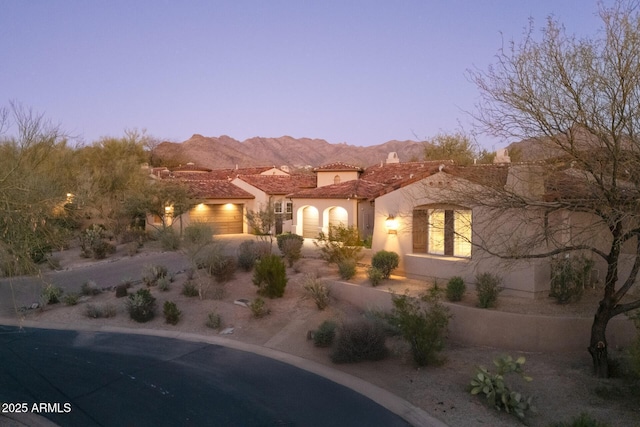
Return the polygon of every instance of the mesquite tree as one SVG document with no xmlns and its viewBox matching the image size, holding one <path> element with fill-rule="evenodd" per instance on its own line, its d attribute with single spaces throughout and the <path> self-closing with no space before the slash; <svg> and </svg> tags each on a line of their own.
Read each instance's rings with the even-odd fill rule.
<svg viewBox="0 0 640 427">
<path fill-rule="evenodd" d="M 603 29 L 593 38 L 579 39 L 568 34 L 560 23 L 549 17 L 538 40 L 532 24 L 523 41 L 510 43 L 498 53 L 496 62 L 486 70 L 474 70 L 468 73 L 482 94 L 475 116 L 486 132 L 507 138 L 534 139 L 540 157 L 556 159 L 536 169 L 523 169 L 519 183 L 505 186 L 493 186 L 491 194 L 472 197 L 487 209 L 506 212 L 527 211 L 531 220 L 534 211 L 544 212 L 536 243 L 523 241 L 500 252 L 493 247 L 494 254 L 506 258 L 535 258 L 567 255 L 576 251 L 589 252 L 606 266 L 603 295 L 594 317 L 589 347 L 597 376 L 608 376 L 606 328 L 610 318 L 640 307 L 640 299 L 629 296 L 629 290 L 635 285 L 640 267 L 640 49 L 640 10 L 637 3 L 619 0 L 610 7 L 598 6 Z M 560 246 L 556 237 L 564 232 L 558 228 L 554 231 L 549 214 L 563 212 L 589 219 L 581 230 L 566 228 L 571 237 Z M 513 189 L 526 187 L 540 197 L 524 197 Z M 622 268 L 623 262 L 629 263 L 627 268 Z M 483 247 L 483 242 L 473 242 Z"/>
</svg>

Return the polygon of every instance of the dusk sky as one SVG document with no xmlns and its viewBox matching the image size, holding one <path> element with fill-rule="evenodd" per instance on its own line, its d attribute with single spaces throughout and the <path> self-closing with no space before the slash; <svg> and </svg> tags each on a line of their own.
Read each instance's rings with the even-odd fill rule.
<svg viewBox="0 0 640 427">
<path fill-rule="evenodd" d="M 364 146 L 384 143 L 389 140 L 426 139 L 439 133 L 471 128 L 472 121 L 465 111 L 472 111 L 479 92 L 466 76 L 468 68 L 488 68 L 503 41 L 520 40 L 531 16 L 539 29 L 551 13 L 566 25 L 567 32 L 593 37 L 601 26 L 595 0 L 444 0 L 352 1 L 348 0 L 234 1 L 174 1 L 0 0 L 0 107 L 15 101 L 42 114 L 85 143 L 91 143 L 103 136 L 123 136 L 125 129 L 146 129 L 147 133 L 161 140 L 184 141 L 196 133 L 206 136 L 228 135 L 241 141 L 254 136 L 271 137 L 283 136 L 321 138 L 330 142 Z M 487 149 L 501 148 L 509 142 L 480 135 L 479 142 Z"/>
</svg>

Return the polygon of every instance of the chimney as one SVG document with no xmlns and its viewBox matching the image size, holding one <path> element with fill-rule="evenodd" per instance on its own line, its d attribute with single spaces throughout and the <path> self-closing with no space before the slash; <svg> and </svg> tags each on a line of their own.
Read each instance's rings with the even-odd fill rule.
<svg viewBox="0 0 640 427">
<path fill-rule="evenodd" d="M 399 159 L 396 152 L 390 152 L 387 157 L 386 162 L 387 164 L 398 163 L 399 163 Z"/>
<path fill-rule="evenodd" d="M 511 163 L 510 157 L 508 155 L 508 150 L 506 149 L 498 149 L 500 150 L 496 150 L 496 155 L 493 161 L 494 164 L 503 163 Z"/>
</svg>

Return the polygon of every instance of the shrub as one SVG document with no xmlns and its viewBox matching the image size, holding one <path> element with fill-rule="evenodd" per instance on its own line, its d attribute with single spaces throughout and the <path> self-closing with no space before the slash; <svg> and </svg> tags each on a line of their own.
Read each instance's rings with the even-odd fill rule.
<svg viewBox="0 0 640 427">
<path fill-rule="evenodd" d="M 41 300 L 44 305 L 49 304 L 54 304 L 59 303 L 62 295 L 64 291 L 59 287 L 52 284 L 47 284 L 43 289 L 41 293 Z"/>
<path fill-rule="evenodd" d="M 356 264 L 357 266 L 356 260 L 352 259 L 344 259 L 337 263 L 338 268 L 340 277 L 345 280 L 351 279 L 356 273 Z"/>
<path fill-rule="evenodd" d="M 315 347 L 330 347 L 333 343 L 336 334 L 337 324 L 333 321 L 327 320 L 320 325 L 317 330 L 313 332 L 313 339 Z"/>
<path fill-rule="evenodd" d="M 315 275 L 310 274 L 305 276 L 304 281 L 303 288 L 313 299 L 318 309 L 322 310 L 328 306 L 330 293 L 329 289 L 318 281 Z"/>
<path fill-rule="evenodd" d="M 131 241 L 127 243 L 126 244 L 126 251 L 128 255 L 128 256 L 132 256 L 136 255 L 139 251 L 139 247 L 140 247 L 139 243 L 136 241 Z"/>
<path fill-rule="evenodd" d="M 198 288 L 195 283 L 191 280 L 187 280 L 183 285 L 182 294 L 185 296 L 190 297 L 194 297 L 199 296 L 199 292 Z"/>
<path fill-rule="evenodd" d="M 166 277 L 161 277 L 157 282 L 158 289 L 162 291 L 169 291 L 171 282 L 170 278 L 165 276 Z"/>
<path fill-rule="evenodd" d="M 609 424 L 599 421 L 594 418 L 590 415 L 586 413 L 581 413 L 578 417 L 574 417 L 571 421 L 567 422 L 558 422 L 550 424 L 549 427 L 608 427 Z"/>
<path fill-rule="evenodd" d="M 157 238 L 160 242 L 162 249 L 168 251 L 175 251 L 179 249 L 180 245 L 180 238 L 175 232 L 172 227 L 167 227 L 160 229 L 157 233 Z"/>
<path fill-rule="evenodd" d="M 384 275 L 380 270 L 374 267 L 369 267 L 367 271 L 367 275 L 368 277 L 371 282 L 372 286 L 377 286 L 382 282 Z"/>
<path fill-rule="evenodd" d="M 85 311 L 85 315 L 90 318 L 108 318 L 115 317 L 117 312 L 116 308 L 111 304 L 97 305 L 91 304 L 87 304 Z"/>
<path fill-rule="evenodd" d="M 270 298 L 281 297 L 284 295 L 285 288 L 288 280 L 286 276 L 286 268 L 281 258 L 276 255 L 270 255 L 263 258 L 256 264 L 253 279 L 253 284 L 259 287 L 259 294 Z"/>
<path fill-rule="evenodd" d="M 103 226 L 98 224 L 94 224 L 82 232 L 79 237 L 81 252 L 81 256 L 87 258 L 92 257 L 96 259 L 101 259 L 105 258 L 108 251 L 108 243 L 104 241 L 105 234 L 105 230 Z"/>
<path fill-rule="evenodd" d="M 236 258 L 227 256 L 222 256 L 213 260 L 212 264 L 209 269 L 209 270 L 214 277 L 218 283 L 223 283 L 233 279 L 234 276 L 237 269 Z"/>
<path fill-rule="evenodd" d="M 293 267 L 294 262 L 301 258 L 301 251 L 304 241 L 303 237 L 296 234 L 287 233 L 276 236 L 277 242 L 278 247 L 285 259 L 287 260 L 289 267 Z"/>
<path fill-rule="evenodd" d="M 463 279 L 458 276 L 453 276 L 448 282 L 446 288 L 446 297 L 448 301 L 454 302 L 461 301 L 464 294 L 466 290 L 466 287 Z"/>
<path fill-rule="evenodd" d="M 101 291 L 98 287 L 95 281 L 90 280 L 82 284 L 81 289 L 81 294 L 86 296 L 90 296 L 97 295 L 101 293 Z"/>
<path fill-rule="evenodd" d="M 184 228 L 183 237 L 185 244 L 189 246 L 197 246 L 202 247 L 209 244 L 213 242 L 213 231 L 211 227 L 205 223 L 195 223 L 191 223 L 191 224 Z"/>
<path fill-rule="evenodd" d="M 579 299 L 582 295 L 583 290 L 590 280 L 594 262 L 583 256 L 557 259 L 552 261 L 552 275 L 550 287 L 550 296 L 556 299 L 558 303 L 565 304 Z"/>
<path fill-rule="evenodd" d="M 249 304 L 249 307 L 254 318 L 260 318 L 264 317 L 270 313 L 270 309 L 266 306 L 265 301 L 258 297 Z"/>
<path fill-rule="evenodd" d="M 207 318 L 206 325 L 207 327 L 218 330 L 222 327 L 222 319 L 220 315 L 214 311 L 209 313 Z"/>
<path fill-rule="evenodd" d="M 59 257 L 55 256 L 46 256 L 46 261 L 50 269 L 55 270 L 60 270 L 61 268 L 61 261 Z"/>
<path fill-rule="evenodd" d="M 478 297 L 478 306 L 482 308 L 488 308 L 495 307 L 501 287 L 500 286 L 502 280 L 499 276 L 489 273 L 481 273 L 476 276 L 476 290 Z"/>
<path fill-rule="evenodd" d="M 238 264 L 240 268 L 247 272 L 252 270 L 256 262 L 259 258 L 259 255 L 257 247 L 256 242 L 252 240 L 248 240 L 243 242 L 239 245 L 238 254 Z"/>
<path fill-rule="evenodd" d="M 214 286 L 209 290 L 208 295 L 211 299 L 216 300 L 222 300 L 225 296 L 226 291 L 224 286 Z"/>
<path fill-rule="evenodd" d="M 381 250 L 376 253 L 372 258 L 372 267 L 376 268 L 381 271 L 383 275 L 383 279 L 388 279 L 394 269 L 398 267 L 399 263 L 399 256 L 396 252 Z"/>
<path fill-rule="evenodd" d="M 363 319 L 343 324 L 338 331 L 334 350 L 331 355 L 331 360 L 335 363 L 351 363 L 366 360 L 374 361 L 383 359 L 387 355 L 388 351 L 385 345 L 385 341 L 386 337 L 383 328 L 378 324 Z"/>
<path fill-rule="evenodd" d="M 148 289 L 143 288 L 138 290 L 137 292 L 128 296 L 127 305 L 127 309 L 132 319 L 138 322 L 146 322 L 152 319 L 155 315 L 155 310 L 156 306 L 155 299 Z"/>
<path fill-rule="evenodd" d="M 328 235 L 322 232 L 314 242 L 315 246 L 319 247 L 321 258 L 330 263 L 336 264 L 341 261 L 347 259 L 360 260 L 362 248 L 358 230 L 357 228 L 352 226 L 346 227 L 342 225 L 336 226 L 330 225 Z"/>
<path fill-rule="evenodd" d="M 181 315 L 181 311 L 177 307 L 175 303 L 170 301 L 165 301 L 163 307 L 163 313 L 165 318 L 165 322 L 169 324 L 176 325 L 179 320 Z"/>
<path fill-rule="evenodd" d="M 73 306 L 77 305 L 79 299 L 79 295 L 75 293 L 71 293 L 64 296 L 63 299 L 64 304 L 69 306 Z"/>
<path fill-rule="evenodd" d="M 393 308 L 388 320 L 400 333 L 405 340 L 409 343 L 414 361 L 420 366 L 442 363 L 442 360 L 438 355 L 444 347 L 448 323 L 450 316 L 447 308 L 442 305 L 437 297 L 425 297 L 428 307 L 423 307 L 419 299 L 405 295 L 392 295 Z"/>
<path fill-rule="evenodd" d="M 116 298 L 120 298 L 128 296 L 128 290 L 130 286 L 130 282 L 124 282 L 116 286 L 115 290 L 115 294 Z"/>
<path fill-rule="evenodd" d="M 168 271 L 166 267 L 162 265 L 157 265 L 147 264 L 143 266 L 142 273 L 142 279 L 143 283 L 147 286 L 155 286 L 158 284 L 158 280 L 162 278 L 167 277 Z"/>
<path fill-rule="evenodd" d="M 531 398 L 526 398 L 520 393 L 511 391 L 504 381 L 504 377 L 509 374 L 514 373 L 520 374 L 525 381 L 531 381 L 531 378 L 524 374 L 522 367 L 525 362 L 525 358 L 521 357 L 514 361 L 510 356 L 504 356 L 493 360 L 497 370 L 496 374 L 491 374 L 485 367 L 476 367 L 476 373 L 470 384 L 472 395 L 483 394 L 485 395 L 489 404 L 499 411 L 504 410 L 508 413 L 512 413 L 522 420 L 525 416 L 525 412 L 531 408 Z"/>
</svg>

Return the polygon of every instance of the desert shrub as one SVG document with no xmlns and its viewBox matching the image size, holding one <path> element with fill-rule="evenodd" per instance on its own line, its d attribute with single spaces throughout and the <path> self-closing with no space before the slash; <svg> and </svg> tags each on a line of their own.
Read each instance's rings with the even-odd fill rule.
<svg viewBox="0 0 640 427">
<path fill-rule="evenodd" d="M 505 382 L 505 376 L 513 373 L 518 374 L 526 381 L 531 381 L 532 379 L 524 374 L 522 367 L 525 362 L 525 357 L 520 357 L 516 360 L 509 356 L 504 356 L 493 360 L 496 370 L 496 374 L 491 374 L 485 367 L 476 367 L 476 372 L 470 384 L 470 391 L 472 395 L 482 394 L 485 395 L 489 404 L 499 411 L 503 410 L 508 413 L 512 413 L 522 420 L 525 416 L 525 411 L 531 409 L 531 397 L 527 398 L 518 392 L 512 391 Z"/>
<path fill-rule="evenodd" d="M 180 239 L 178 235 L 172 227 L 165 227 L 157 231 L 156 236 L 161 245 L 162 249 L 168 251 L 175 251 L 179 249 L 180 245 Z"/>
<path fill-rule="evenodd" d="M 348 280 L 355 276 L 356 272 L 356 264 L 357 266 L 356 260 L 352 259 L 345 259 L 338 262 L 337 264 L 340 277 L 345 280 Z"/>
<path fill-rule="evenodd" d="M 549 427 L 609 427 L 609 424 L 599 421 L 594 418 L 590 415 L 586 413 L 581 413 L 578 417 L 574 417 L 571 421 L 567 422 L 556 422 L 549 425 Z"/>
<path fill-rule="evenodd" d="M 369 267 L 367 270 L 367 276 L 374 287 L 379 285 L 382 281 L 384 277 L 384 276 L 383 272 L 378 269 L 374 267 Z"/>
<path fill-rule="evenodd" d="M 183 239 L 185 244 L 189 246 L 204 246 L 212 242 L 213 242 L 213 230 L 208 224 L 195 222 L 190 224 L 184 228 L 183 235 Z"/>
<path fill-rule="evenodd" d="M 362 248 L 357 227 L 351 226 L 347 227 L 343 225 L 336 226 L 330 225 L 328 234 L 321 232 L 317 239 L 313 242 L 320 250 L 320 254 L 321 258 L 330 263 L 336 264 L 341 261 L 347 259 L 352 259 L 358 261 L 361 257 Z"/>
<path fill-rule="evenodd" d="M 142 279 L 143 283 L 147 286 L 155 286 L 158 284 L 158 280 L 162 278 L 167 277 L 168 271 L 166 267 L 162 265 L 157 265 L 147 264 L 143 266 L 142 273 Z"/>
<path fill-rule="evenodd" d="M 90 280 L 88 281 L 83 283 L 81 287 L 81 294 L 86 296 L 90 296 L 97 295 L 101 293 L 101 291 L 98 287 L 95 281 Z"/>
<path fill-rule="evenodd" d="M 92 257 L 96 259 L 101 259 L 105 258 L 108 250 L 107 246 L 107 242 L 104 241 L 105 235 L 105 230 L 103 226 L 98 224 L 94 224 L 79 234 L 79 240 L 81 251 L 81 256 L 87 258 Z"/>
<path fill-rule="evenodd" d="M 211 299 L 216 300 L 220 300 L 224 299 L 226 292 L 225 287 L 223 286 L 213 286 L 207 293 L 207 294 Z"/>
<path fill-rule="evenodd" d="M 260 318 L 264 317 L 270 313 L 270 309 L 266 305 L 265 301 L 258 297 L 249 304 L 249 308 L 254 318 Z"/>
<path fill-rule="evenodd" d="M 129 281 L 125 281 L 116 286 L 115 290 L 115 294 L 116 298 L 120 298 L 128 296 L 128 290 L 131 286 L 131 285 Z"/>
<path fill-rule="evenodd" d="M 181 315 L 181 311 L 177 307 L 175 303 L 171 301 L 165 301 L 163 307 L 163 313 L 165 318 L 165 322 L 169 324 L 176 325 L 179 320 Z"/>
<path fill-rule="evenodd" d="M 289 267 L 293 267 L 294 262 L 301 258 L 301 252 L 304 240 L 303 237 L 296 234 L 288 233 L 276 235 L 277 243 L 278 247 L 285 259 L 287 260 Z"/>
<path fill-rule="evenodd" d="M 288 280 L 286 276 L 286 268 L 281 258 L 276 255 L 270 255 L 262 258 L 256 264 L 253 277 L 253 284 L 258 286 L 260 295 L 270 298 L 282 297 Z"/>
<path fill-rule="evenodd" d="M 169 291 L 171 282 L 170 278 L 165 276 L 158 279 L 157 284 L 159 290 L 164 291 L 164 292 Z"/>
<path fill-rule="evenodd" d="M 70 306 L 76 306 L 79 300 L 79 295 L 76 293 L 71 293 L 66 295 L 63 298 L 63 302 L 64 304 Z"/>
<path fill-rule="evenodd" d="M 190 280 L 188 280 L 183 284 L 182 293 L 183 295 L 189 297 L 194 297 L 199 296 L 199 291 L 197 286 L 194 281 Z"/>
<path fill-rule="evenodd" d="M 117 312 L 116 308 L 111 304 L 97 305 L 91 304 L 87 304 L 85 311 L 85 315 L 90 318 L 108 318 L 115 317 Z"/>
<path fill-rule="evenodd" d="M 251 240 L 246 240 L 239 245 L 238 252 L 238 264 L 241 269 L 248 272 L 252 270 L 256 262 L 259 258 L 258 248 L 255 241 Z"/>
<path fill-rule="evenodd" d="M 101 240 L 92 245 L 92 250 L 93 258 L 97 260 L 106 258 L 108 251 L 109 247 L 108 249 L 109 244 L 106 242 L 102 240 Z"/>
<path fill-rule="evenodd" d="M 41 300 L 44 305 L 49 304 L 55 304 L 60 302 L 62 295 L 64 291 L 59 287 L 52 284 L 47 284 L 43 289 L 41 293 Z"/>
<path fill-rule="evenodd" d="M 464 294 L 466 290 L 466 287 L 463 279 L 458 276 L 453 276 L 448 282 L 446 288 L 446 297 L 448 301 L 454 302 L 461 301 Z"/>
<path fill-rule="evenodd" d="M 488 308 L 495 307 L 501 288 L 500 286 L 502 281 L 500 277 L 491 273 L 481 273 L 476 276 L 476 290 L 478 298 L 478 306 L 482 308 Z"/>
<path fill-rule="evenodd" d="M 362 319 L 350 322 L 344 324 L 339 328 L 335 343 L 335 347 L 330 357 L 334 363 L 352 363 L 367 360 L 373 361 L 382 359 L 387 356 L 388 351 L 385 345 L 386 336 L 379 324 Z"/>
<path fill-rule="evenodd" d="M 132 256 L 136 255 L 139 251 L 139 243 L 136 241 L 131 241 L 125 244 L 127 245 L 125 246 L 128 256 Z"/>
<path fill-rule="evenodd" d="M 372 258 L 372 267 L 376 268 L 381 271 L 383 275 L 383 279 L 388 279 L 394 269 L 398 267 L 399 263 L 399 256 L 396 252 L 382 250 L 377 252 L 376 252 Z"/>
<path fill-rule="evenodd" d="M 143 288 L 138 290 L 137 292 L 128 296 L 127 305 L 127 309 L 132 319 L 138 322 L 146 322 L 152 319 L 155 315 L 156 302 L 154 297 L 153 297 L 148 289 Z"/>
<path fill-rule="evenodd" d="M 303 284 L 303 288 L 307 293 L 314 301 L 318 309 L 322 310 L 329 305 L 329 301 L 330 291 L 326 286 L 319 282 L 315 274 L 309 274 L 305 276 Z"/>
<path fill-rule="evenodd" d="M 233 279 L 237 268 L 236 258 L 228 256 L 221 256 L 213 260 L 209 270 L 218 283 L 223 283 Z"/>
<path fill-rule="evenodd" d="M 61 268 L 61 261 L 59 257 L 55 256 L 47 256 L 46 259 L 47 264 L 51 270 L 60 270 Z"/>
<path fill-rule="evenodd" d="M 422 299 L 426 306 L 417 298 L 406 295 L 392 295 L 393 308 L 388 320 L 400 333 L 405 340 L 409 343 L 414 361 L 420 366 L 442 363 L 439 353 L 443 350 L 450 316 L 447 308 L 441 304 L 439 298 L 427 297 Z"/>
<path fill-rule="evenodd" d="M 216 312 L 214 311 L 209 313 L 207 318 L 206 325 L 207 327 L 218 330 L 222 327 L 223 322 L 221 316 Z"/>
<path fill-rule="evenodd" d="M 322 323 L 312 334 L 314 345 L 317 347 L 330 347 L 333 343 L 336 334 L 337 324 L 333 321 L 327 320 Z"/>
<path fill-rule="evenodd" d="M 563 258 L 552 260 L 552 273 L 549 295 L 554 298 L 561 304 L 566 304 L 570 302 L 579 300 L 585 287 L 589 283 L 594 263 L 594 261 L 583 256 L 576 256 L 578 257 Z"/>
</svg>

